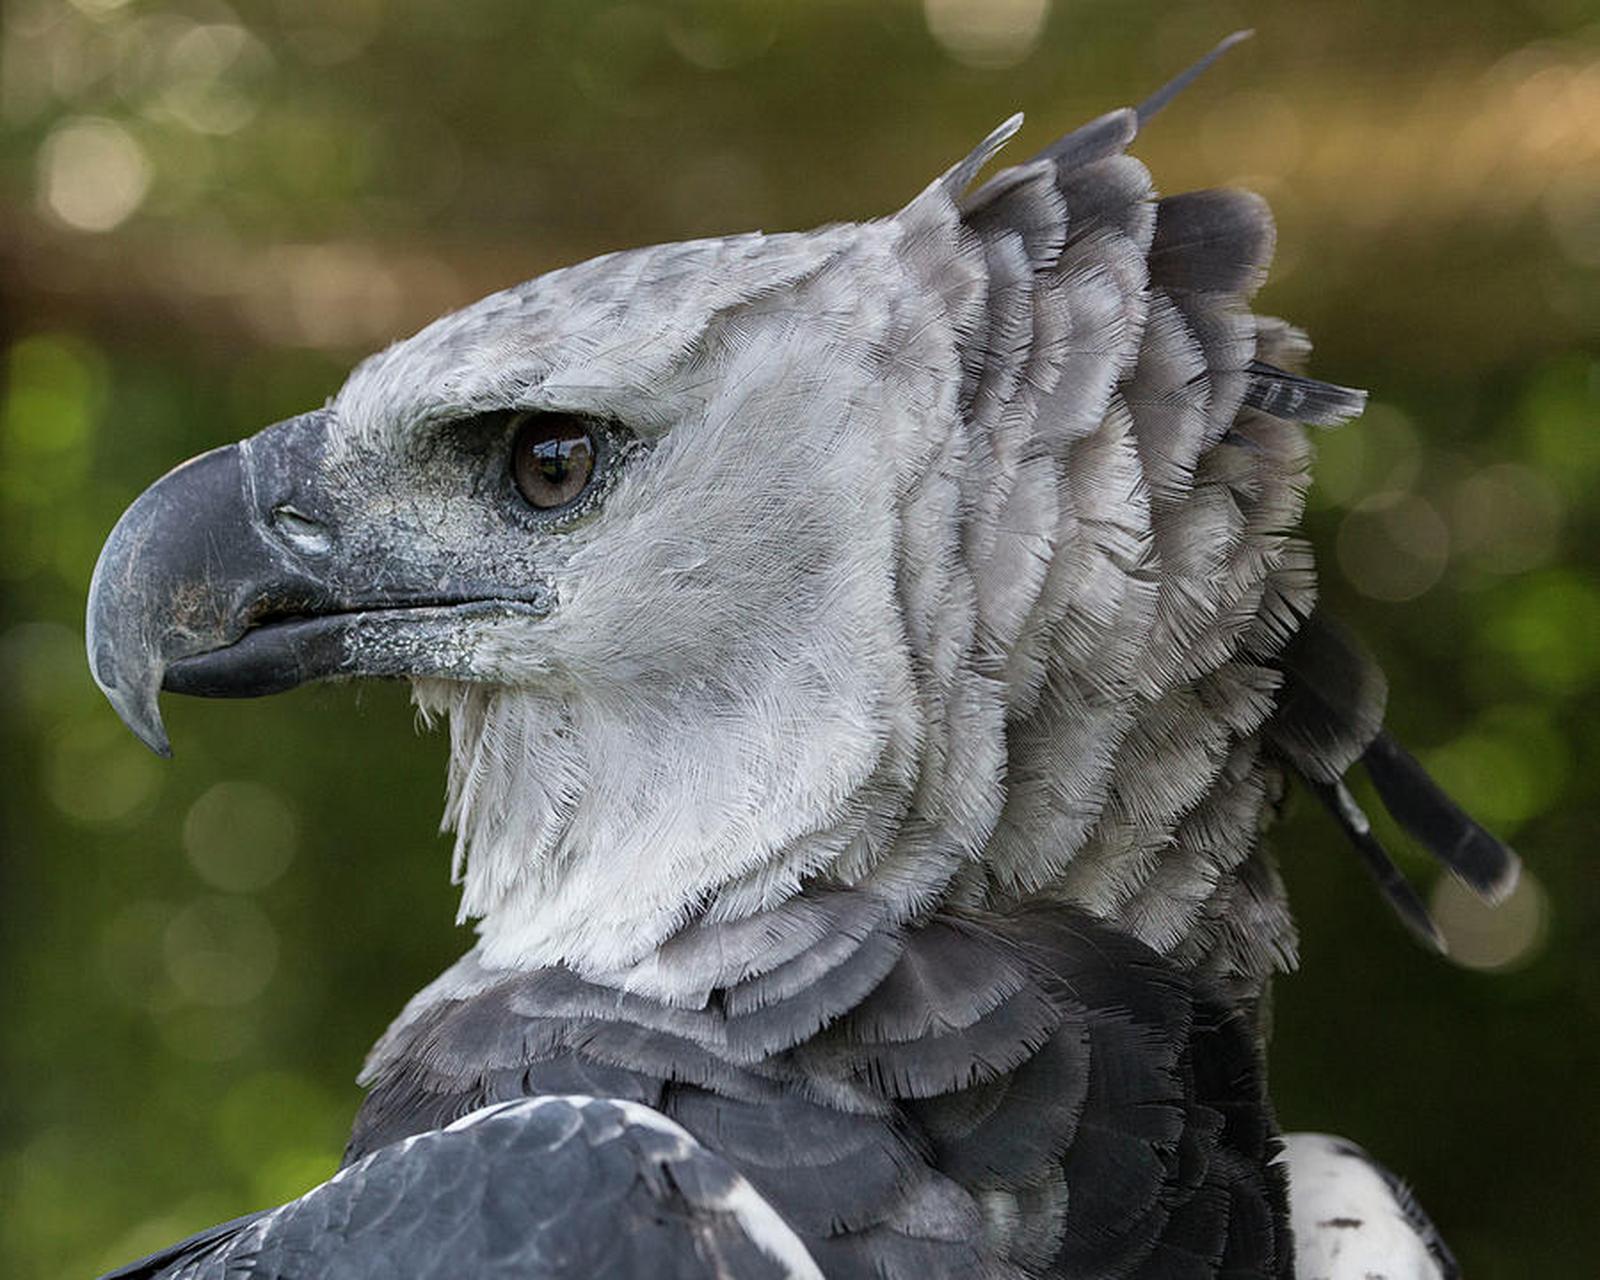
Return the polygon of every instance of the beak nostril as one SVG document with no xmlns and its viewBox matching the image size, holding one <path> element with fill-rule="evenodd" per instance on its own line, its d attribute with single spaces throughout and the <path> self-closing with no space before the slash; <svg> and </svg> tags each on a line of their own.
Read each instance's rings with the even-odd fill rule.
<svg viewBox="0 0 1600 1280">
<path fill-rule="evenodd" d="M 320 555 L 328 552 L 332 543 L 331 535 L 326 525 L 308 516 L 286 503 L 273 508 L 272 521 L 275 529 L 298 550 L 306 554 Z"/>
</svg>

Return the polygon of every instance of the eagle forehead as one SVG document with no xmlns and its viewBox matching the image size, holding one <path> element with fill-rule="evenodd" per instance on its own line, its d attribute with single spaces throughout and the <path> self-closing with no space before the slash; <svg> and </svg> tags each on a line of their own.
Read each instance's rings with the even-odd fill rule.
<svg viewBox="0 0 1600 1280">
<path fill-rule="evenodd" d="M 801 282 L 837 258 L 858 237 L 862 224 L 843 224 L 811 232 L 742 235 L 665 244 L 610 253 L 555 270 L 489 295 L 443 317 L 358 364 L 334 399 L 334 409 L 347 430 L 363 437 L 398 435 L 422 423 L 494 409 L 529 407 L 605 410 L 616 393 L 646 393 L 695 347 L 714 318 Z"/>
</svg>

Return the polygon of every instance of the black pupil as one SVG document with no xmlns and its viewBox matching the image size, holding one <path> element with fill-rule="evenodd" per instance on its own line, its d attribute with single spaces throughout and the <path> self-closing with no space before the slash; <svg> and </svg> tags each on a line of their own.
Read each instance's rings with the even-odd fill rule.
<svg viewBox="0 0 1600 1280">
<path fill-rule="evenodd" d="M 584 489 L 594 469 L 594 445 L 588 425 L 581 420 L 559 415 L 541 415 L 529 419 L 518 431 L 513 455 L 514 475 L 519 491 L 531 505 L 543 509 L 561 505 L 573 499 Z"/>
</svg>

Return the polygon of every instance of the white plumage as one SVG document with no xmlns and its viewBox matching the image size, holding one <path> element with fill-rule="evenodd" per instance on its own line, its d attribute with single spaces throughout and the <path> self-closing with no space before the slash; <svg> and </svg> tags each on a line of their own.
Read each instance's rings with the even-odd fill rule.
<svg viewBox="0 0 1600 1280">
<path fill-rule="evenodd" d="M 1297 1280 L 1448 1280 L 1459 1273 L 1433 1226 L 1404 1187 L 1351 1142 L 1324 1134 L 1301 1133 L 1285 1135 L 1283 1160 L 1289 1175 L 1291 1217 L 1293 1222 Z"/>
</svg>

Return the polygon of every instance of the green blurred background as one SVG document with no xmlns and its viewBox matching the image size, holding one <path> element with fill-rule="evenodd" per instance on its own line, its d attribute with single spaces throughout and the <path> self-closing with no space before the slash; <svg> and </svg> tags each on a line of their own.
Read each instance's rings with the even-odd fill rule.
<svg viewBox="0 0 1600 1280">
<path fill-rule="evenodd" d="M 444 742 L 416 735 L 403 687 L 313 689 L 257 704 L 170 702 L 175 761 L 157 762 L 123 730 L 89 681 L 80 646 L 81 605 L 98 545 L 127 501 L 175 461 L 322 402 L 355 357 L 490 289 L 613 247 L 759 227 L 778 229 L 889 212 L 1016 107 L 1030 114 L 1017 156 L 1091 115 L 1138 98 L 1236 26 L 1260 32 L 1157 121 L 1137 146 L 1164 189 L 1242 182 L 1268 195 L 1281 221 L 1278 262 L 1261 304 L 1311 329 L 1318 373 L 1374 389 L 1365 420 L 1326 437 L 1310 515 L 1328 600 L 1358 624 L 1392 675 L 1392 723 L 1473 809 L 1522 848 L 1530 874 L 1509 906 L 1490 917 L 1396 841 L 1456 946 L 1452 963 L 1413 948 L 1315 807 L 1300 803 L 1276 837 L 1304 932 L 1303 971 L 1279 983 L 1272 1070 L 1285 1124 L 1347 1133 L 1408 1174 L 1475 1277 L 1590 1276 L 1600 1249 L 1600 876 L 1590 863 L 1600 814 L 1600 582 L 1600 11 L 1586 0 L 1199 3 L 1015 0 L 612 3 L 511 0 L 4 0 L 0 478 L 0 1029 L 0 1276 L 79 1278 L 230 1215 L 295 1195 L 332 1171 L 358 1094 L 351 1080 L 364 1050 L 408 995 L 465 948 L 439 837 Z"/>
</svg>

